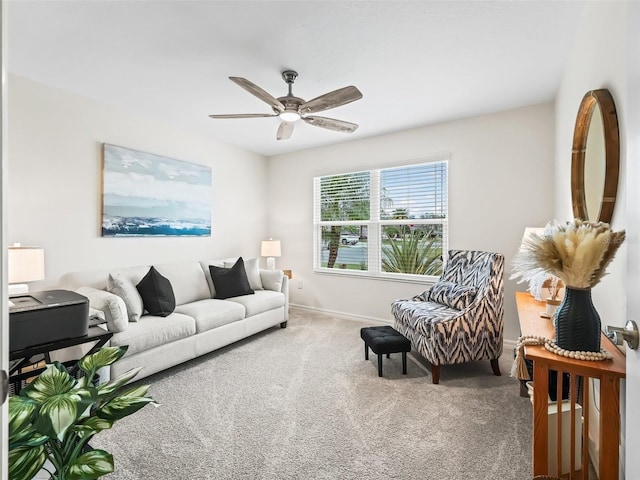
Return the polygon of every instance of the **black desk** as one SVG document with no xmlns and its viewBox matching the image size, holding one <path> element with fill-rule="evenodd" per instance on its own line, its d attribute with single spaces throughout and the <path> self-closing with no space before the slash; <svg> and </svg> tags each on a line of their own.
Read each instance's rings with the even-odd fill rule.
<svg viewBox="0 0 640 480">
<path fill-rule="evenodd" d="M 92 342 L 96 342 L 94 346 L 90 349 L 87 355 L 95 352 L 107 343 L 114 334 L 99 326 L 89 326 L 87 335 L 79 337 L 69 338 L 25 348 L 20 350 L 10 351 L 9 359 L 11 364 L 9 372 L 10 377 L 9 382 L 14 386 L 14 393 L 18 393 L 22 386 L 22 380 L 36 376 L 46 369 L 40 368 L 21 373 L 19 372 L 24 368 L 33 365 L 43 360 L 50 364 L 50 352 L 70 347 Z M 64 362 L 64 366 L 71 367 L 69 371 L 74 376 L 77 372 L 77 359 Z"/>
</svg>

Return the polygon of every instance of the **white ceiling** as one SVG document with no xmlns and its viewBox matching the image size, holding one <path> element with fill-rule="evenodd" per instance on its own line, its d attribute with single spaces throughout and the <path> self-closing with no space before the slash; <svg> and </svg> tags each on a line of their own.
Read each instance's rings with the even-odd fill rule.
<svg viewBox="0 0 640 480">
<path fill-rule="evenodd" d="M 212 1 L 14 0 L 9 3 L 9 72 L 157 119 L 197 133 L 265 155 L 284 153 L 553 100 L 583 7 L 582 1 L 289 1 Z M 280 71 L 292 68 L 300 73 L 292 93 L 307 100 L 343 86 L 356 85 L 364 95 L 362 100 L 319 114 L 360 124 L 360 128 L 353 134 L 338 133 L 298 122 L 290 140 L 276 141 L 277 118 L 213 120 L 207 114 L 234 113 L 272 113 L 269 106 L 228 80 L 228 76 L 245 77 L 278 98 L 287 92 Z"/>
</svg>

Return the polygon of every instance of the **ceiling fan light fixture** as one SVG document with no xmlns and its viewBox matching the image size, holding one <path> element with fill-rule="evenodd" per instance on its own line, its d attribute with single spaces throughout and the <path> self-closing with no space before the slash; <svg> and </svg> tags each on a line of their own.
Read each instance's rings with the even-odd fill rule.
<svg viewBox="0 0 640 480">
<path fill-rule="evenodd" d="M 294 70 L 284 70 L 281 75 L 288 87 L 288 93 L 284 96 L 276 98 L 255 84 L 242 77 L 228 77 L 236 84 L 267 104 L 272 108 L 273 114 L 226 114 L 208 115 L 214 119 L 277 117 L 281 120 L 276 136 L 276 140 L 285 140 L 290 138 L 296 121 L 301 120 L 310 125 L 319 127 L 334 131 L 349 133 L 353 132 L 358 128 L 357 124 L 331 118 L 314 115 L 315 113 L 338 107 L 352 102 L 362 98 L 362 93 L 354 86 L 348 86 L 324 94 L 307 101 L 292 94 L 292 86 L 298 75 Z"/>
<path fill-rule="evenodd" d="M 300 119 L 301 118 L 300 114 L 294 111 L 285 111 L 279 114 L 280 119 L 286 122 L 294 122 Z"/>
</svg>

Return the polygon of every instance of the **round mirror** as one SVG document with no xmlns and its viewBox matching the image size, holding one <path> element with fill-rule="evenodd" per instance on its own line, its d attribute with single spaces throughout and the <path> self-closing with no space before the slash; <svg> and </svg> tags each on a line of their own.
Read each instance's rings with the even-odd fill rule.
<svg viewBox="0 0 640 480">
<path fill-rule="evenodd" d="M 573 140 L 571 186 L 574 217 L 586 220 L 610 223 L 616 200 L 619 169 L 619 138 L 617 116 L 613 99 L 607 89 L 588 91 L 583 98 L 577 116 Z"/>
</svg>

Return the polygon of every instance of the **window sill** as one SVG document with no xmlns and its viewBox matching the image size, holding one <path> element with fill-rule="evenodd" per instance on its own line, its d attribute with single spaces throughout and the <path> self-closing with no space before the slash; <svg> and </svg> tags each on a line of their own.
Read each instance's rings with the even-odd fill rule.
<svg viewBox="0 0 640 480">
<path fill-rule="evenodd" d="M 346 270 L 314 269 L 313 273 L 316 274 L 329 276 L 371 280 L 395 282 L 411 284 L 432 285 L 436 283 L 439 277 L 431 276 L 402 276 L 402 277 L 394 275 L 376 275 L 366 272 L 362 272 L 355 270 Z"/>
</svg>

